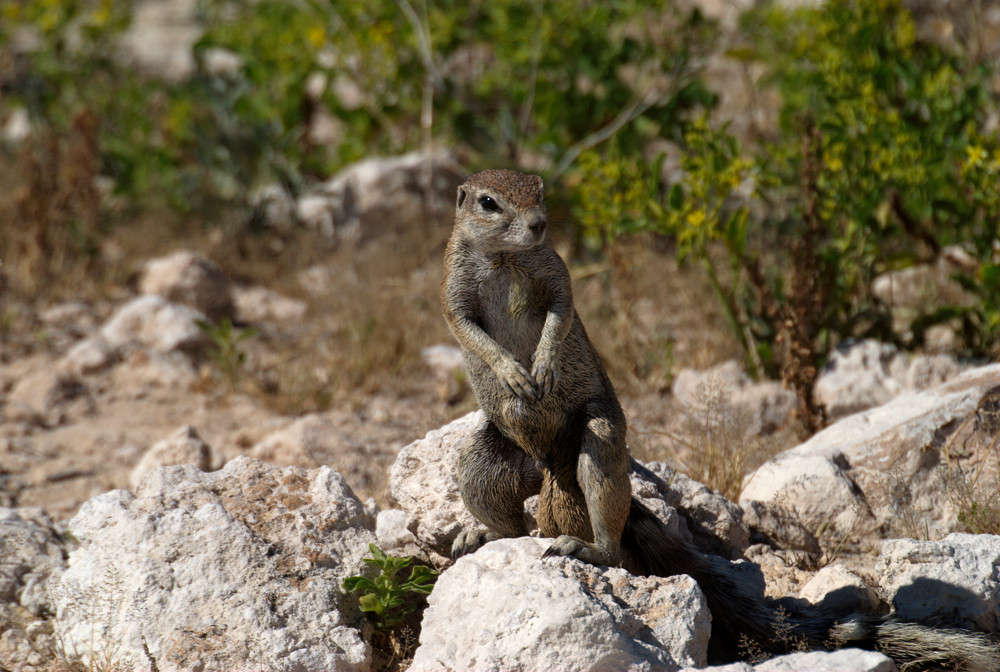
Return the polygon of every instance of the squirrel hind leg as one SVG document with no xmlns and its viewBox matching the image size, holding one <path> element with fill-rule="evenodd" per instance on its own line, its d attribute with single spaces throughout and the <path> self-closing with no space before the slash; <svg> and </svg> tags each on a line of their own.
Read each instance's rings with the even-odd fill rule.
<svg viewBox="0 0 1000 672">
<path fill-rule="evenodd" d="M 625 443 L 625 423 L 623 415 L 607 404 L 595 403 L 588 407 L 575 474 L 589 523 L 590 540 L 584 540 L 578 532 L 559 525 L 562 533 L 545 553 L 545 557 L 556 556 L 569 556 L 596 565 L 616 566 L 622 561 L 621 540 L 630 509 L 631 490 L 627 472 L 628 464 Z M 540 513 L 545 503 L 540 504 Z"/>
<path fill-rule="evenodd" d="M 459 555 L 474 551 L 483 544 L 498 538 L 524 536 L 528 532 L 525 520 L 524 500 L 540 491 L 542 478 L 533 461 L 511 440 L 502 434 L 494 423 L 487 421 L 475 431 L 468 443 L 461 449 L 458 471 L 459 488 L 464 504 L 477 520 L 485 526 L 485 530 L 477 526 L 464 531 L 456 539 L 452 552 Z"/>
</svg>

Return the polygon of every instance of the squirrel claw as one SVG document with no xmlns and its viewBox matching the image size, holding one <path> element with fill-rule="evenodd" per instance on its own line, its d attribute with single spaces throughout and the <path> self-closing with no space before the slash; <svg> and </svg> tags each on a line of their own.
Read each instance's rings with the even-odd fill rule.
<svg viewBox="0 0 1000 672">
<path fill-rule="evenodd" d="M 571 557 L 593 565 L 615 565 L 615 559 L 609 556 L 607 552 L 603 550 L 598 546 L 585 542 L 581 539 L 568 535 L 560 535 L 543 554 L 543 558 L 559 556 L 566 557 Z"/>
<path fill-rule="evenodd" d="M 537 401 L 540 397 L 533 378 L 522 365 L 516 361 L 504 371 L 497 371 L 500 380 L 506 392 L 523 400 L 530 401 Z"/>
<path fill-rule="evenodd" d="M 474 552 L 484 545 L 488 542 L 499 538 L 497 535 L 482 527 L 470 527 L 460 531 L 453 543 L 451 551 L 451 556 L 454 561 L 463 556 Z"/>
<path fill-rule="evenodd" d="M 560 556 L 575 556 L 578 552 L 587 547 L 582 541 L 574 537 L 567 535 L 560 535 L 544 552 L 542 556 L 544 558 Z"/>
</svg>

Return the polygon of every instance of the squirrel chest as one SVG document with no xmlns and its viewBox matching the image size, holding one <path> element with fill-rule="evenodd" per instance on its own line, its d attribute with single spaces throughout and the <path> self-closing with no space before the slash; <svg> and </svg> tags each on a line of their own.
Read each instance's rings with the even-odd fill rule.
<svg viewBox="0 0 1000 672">
<path fill-rule="evenodd" d="M 512 255 L 501 255 L 498 259 L 492 261 L 484 270 L 478 292 L 479 304 L 479 322 L 484 331 L 523 363 L 530 360 L 541 333 L 551 299 L 551 294 L 542 282 L 527 272 Z"/>
</svg>

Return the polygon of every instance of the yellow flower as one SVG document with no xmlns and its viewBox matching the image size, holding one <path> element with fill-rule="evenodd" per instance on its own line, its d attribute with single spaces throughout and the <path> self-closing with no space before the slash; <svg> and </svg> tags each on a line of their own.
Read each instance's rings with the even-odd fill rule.
<svg viewBox="0 0 1000 672">
<path fill-rule="evenodd" d="M 706 212 L 702 209 L 696 209 L 687 213 L 686 220 L 689 225 L 693 227 L 700 227 L 706 219 Z"/>
<path fill-rule="evenodd" d="M 984 148 L 978 145 L 969 145 L 966 147 L 967 159 L 967 164 L 971 166 L 978 166 L 986 156 L 987 152 Z"/>
<path fill-rule="evenodd" d="M 99 28 L 105 26 L 109 21 L 111 17 L 111 6 L 107 3 L 102 3 L 100 7 L 94 10 L 91 15 L 91 25 Z"/>
<path fill-rule="evenodd" d="M 318 48 L 324 44 L 326 40 L 326 29 L 321 25 L 314 25 L 307 31 L 307 39 L 314 48 Z"/>
</svg>

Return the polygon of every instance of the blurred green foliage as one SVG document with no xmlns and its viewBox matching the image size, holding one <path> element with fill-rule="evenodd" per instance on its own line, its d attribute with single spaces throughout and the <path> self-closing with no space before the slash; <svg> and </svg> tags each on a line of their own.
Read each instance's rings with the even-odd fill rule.
<svg viewBox="0 0 1000 672">
<path fill-rule="evenodd" d="M 701 121 L 688 126 L 681 143 L 681 176 L 668 185 L 660 181 L 658 162 L 638 163 L 632 153 L 611 156 L 610 163 L 587 159 L 588 172 L 580 186 L 579 217 L 587 227 L 608 237 L 645 229 L 675 237 L 680 258 L 692 257 L 705 265 L 752 368 L 781 376 L 800 389 L 805 404 L 811 384 L 831 348 L 846 338 L 877 337 L 909 348 L 922 346 L 929 327 L 945 323 L 956 327 L 963 355 L 996 355 L 1000 333 L 998 230 L 1000 226 L 1000 157 L 996 133 L 984 130 L 998 97 L 989 84 L 995 72 L 963 55 L 917 39 L 914 19 L 898 0 L 830 0 L 820 8 L 785 9 L 769 5 L 743 16 L 750 44 L 730 55 L 763 65 L 782 98 L 778 135 L 761 144 L 749 160 L 724 128 L 713 128 Z M 882 273 L 938 260 L 947 245 L 959 245 L 973 257 L 975 269 L 955 269 L 954 278 L 977 299 L 961 305 L 932 305 L 903 323 L 873 291 L 873 280 Z M 610 190 L 616 196 L 600 200 L 599 194 Z"/>
<path fill-rule="evenodd" d="M 696 76 L 714 29 L 696 14 L 680 15 L 667 0 L 578 3 L 572 0 L 415 3 L 405 0 L 306 0 L 294 3 L 280 1 L 206 0 L 198 5 L 205 31 L 194 47 L 195 73 L 179 83 L 139 75 L 117 57 L 117 38 L 132 20 L 132 2 L 104 0 L 0 0 L 0 50 L 19 61 L 8 96 L 0 104 L 0 115 L 14 105 L 25 105 L 33 122 L 66 133 L 73 115 L 86 108 L 99 118 L 102 171 L 114 179 L 119 193 L 142 200 L 156 195 L 182 210 L 205 208 L 212 199 L 246 203 L 258 186 L 277 180 L 295 192 L 309 177 L 324 177 L 346 163 L 369 155 L 400 152 L 432 144 L 472 148 L 475 162 L 527 165 L 560 175 L 575 165 L 578 155 L 613 136 L 623 152 L 638 152 L 645 141 L 675 126 L 683 109 L 713 101 Z M 318 143 L 308 129 L 323 114 L 330 132 Z M 13 45 L 27 34 L 33 47 L 15 50 Z"/>
<path fill-rule="evenodd" d="M 1000 335 L 995 291 L 988 291 L 1000 216 L 997 181 L 989 177 L 987 160 L 970 170 L 970 158 L 996 146 L 996 136 L 990 141 L 980 135 L 998 100 L 990 85 L 991 69 L 932 43 L 917 40 L 914 19 L 898 0 L 836 0 L 820 10 L 770 13 L 756 43 L 757 56 L 769 64 L 783 97 L 780 141 L 768 147 L 761 164 L 778 179 L 772 198 L 779 199 L 789 214 L 764 222 L 783 236 L 801 237 L 809 226 L 817 228 L 814 272 L 836 278 L 826 292 L 818 337 L 826 329 L 842 337 L 874 335 L 910 347 L 922 345 L 926 329 L 934 323 L 960 319 L 966 354 L 985 354 Z M 967 275 L 961 280 L 982 299 L 973 307 L 948 306 L 934 314 L 916 315 L 904 331 L 893 327 L 887 307 L 872 294 L 872 281 L 877 274 L 935 259 L 946 245 L 960 244 L 979 261 L 978 277 Z M 779 296 L 788 292 L 774 276 L 774 290 Z"/>
</svg>

